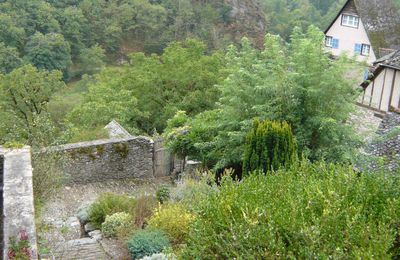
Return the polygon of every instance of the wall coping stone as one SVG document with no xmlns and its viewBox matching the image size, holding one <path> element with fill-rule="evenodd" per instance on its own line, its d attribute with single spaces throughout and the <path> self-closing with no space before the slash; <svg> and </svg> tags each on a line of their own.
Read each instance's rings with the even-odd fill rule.
<svg viewBox="0 0 400 260">
<path fill-rule="evenodd" d="M 3 211 L 4 219 L 3 223 L 4 227 L 4 250 L 2 253 L 3 259 L 7 259 L 8 245 L 10 237 L 18 237 L 20 231 L 25 230 L 27 233 L 32 251 L 32 259 L 37 259 L 37 248 L 35 223 L 34 204 L 33 193 L 32 172 L 30 147 L 25 147 L 21 149 L 6 149 L 0 146 L 0 153 L 4 158 L 3 185 Z"/>
<path fill-rule="evenodd" d="M 135 136 L 137 137 L 119 138 L 103 139 L 91 141 L 75 143 L 56 146 L 48 147 L 41 149 L 40 152 L 50 152 L 65 151 L 86 147 L 96 146 L 108 144 L 115 144 L 119 143 L 126 142 L 143 139 L 150 142 L 152 144 L 154 144 L 154 142 L 151 138 L 143 136 Z"/>
</svg>

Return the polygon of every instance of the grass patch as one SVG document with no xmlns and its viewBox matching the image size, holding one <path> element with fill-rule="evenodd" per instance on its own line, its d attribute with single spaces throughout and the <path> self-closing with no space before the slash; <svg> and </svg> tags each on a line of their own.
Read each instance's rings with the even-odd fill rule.
<svg viewBox="0 0 400 260">
<path fill-rule="evenodd" d="M 50 101 L 48 105 L 48 110 L 52 118 L 56 123 L 61 124 L 63 120 L 69 112 L 71 112 L 73 108 L 79 105 L 83 102 L 84 95 L 87 91 L 87 86 L 90 79 L 84 79 L 80 80 L 72 81 L 66 85 L 67 87 L 54 94 Z"/>
</svg>

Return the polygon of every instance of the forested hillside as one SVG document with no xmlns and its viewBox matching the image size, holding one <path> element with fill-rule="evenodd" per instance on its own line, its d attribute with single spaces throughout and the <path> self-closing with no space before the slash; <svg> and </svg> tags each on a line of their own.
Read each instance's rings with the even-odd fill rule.
<svg viewBox="0 0 400 260">
<path fill-rule="evenodd" d="M 101 137 L 100 129 L 112 119 L 117 119 L 133 133 L 144 134 L 163 133 L 168 121 L 179 111 L 185 111 L 187 116 L 193 117 L 205 111 L 217 108 L 221 105 L 221 84 L 229 78 L 231 66 L 229 54 L 234 46 L 241 47 L 243 36 L 257 50 L 264 49 L 266 33 L 279 36 L 287 45 L 294 29 L 304 31 L 312 24 L 322 31 L 333 19 L 345 0 L 222 0 L 210 1 L 186 0 L 0 0 L 0 71 L 2 75 L 3 94 L 0 113 L 4 116 L 0 129 L 2 143 L 15 139 L 30 143 L 45 141 L 50 142 L 50 137 L 37 142 L 32 139 L 36 131 L 43 132 L 48 130 L 38 130 L 37 126 L 53 129 L 52 133 L 61 138 L 61 142 L 82 140 Z M 398 17 L 394 1 L 358 0 L 366 23 L 375 33 L 371 36 L 384 47 L 391 47 L 397 40 Z M 26 89 L 33 81 L 39 89 Z"/>
<path fill-rule="evenodd" d="M 151 53 L 159 53 L 171 42 L 193 37 L 198 38 L 205 42 L 210 50 L 222 48 L 233 42 L 237 42 L 244 36 L 248 36 L 261 47 L 265 31 L 278 34 L 286 39 L 295 25 L 307 26 L 313 23 L 323 29 L 339 6 L 338 1 L 309 1 L 249 0 L 244 1 L 230 0 L 203 1 L 193 0 L 111 0 L 8 0 L 0 2 L 0 61 L 2 73 L 7 73 L 24 62 L 32 63 L 39 68 L 63 70 L 66 80 L 76 72 L 87 73 L 87 64 L 94 62 L 87 59 L 89 55 L 101 58 L 104 51 L 109 56 L 108 62 L 122 61 L 129 52 L 140 51 Z"/>
</svg>

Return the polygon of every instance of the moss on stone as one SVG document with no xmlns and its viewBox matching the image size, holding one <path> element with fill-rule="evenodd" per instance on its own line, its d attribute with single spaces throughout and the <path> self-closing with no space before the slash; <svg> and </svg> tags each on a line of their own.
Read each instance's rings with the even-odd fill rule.
<svg viewBox="0 0 400 260">
<path fill-rule="evenodd" d="M 96 154 L 93 148 L 91 147 L 83 147 L 76 150 L 76 152 L 77 154 L 86 155 L 92 160 L 95 160 L 97 158 L 96 155 Z M 96 151 L 97 153 L 97 150 Z"/>
<path fill-rule="evenodd" d="M 119 144 L 114 144 L 114 148 L 117 153 L 123 158 L 126 158 L 129 152 L 128 145 L 127 143 L 117 143 Z"/>
<path fill-rule="evenodd" d="M 102 155 L 104 153 L 105 149 L 104 145 L 100 145 L 96 146 L 96 151 L 98 155 Z"/>
</svg>

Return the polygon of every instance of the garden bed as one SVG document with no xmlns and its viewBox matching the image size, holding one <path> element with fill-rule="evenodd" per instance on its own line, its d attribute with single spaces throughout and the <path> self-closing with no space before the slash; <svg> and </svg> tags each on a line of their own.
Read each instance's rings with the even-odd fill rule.
<svg viewBox="0 0 400 260">
<path fill-rule="evenodd" d="M 86 247 L 81 246 L 81 251 L 90 250 L 97 251 L 101 247 L 108 259 L 123 259 L 127 256 L 126 247 L 122 245 L 115 239 L 102 239 L 98 241 L 92 241 L 88 240 L 87 233 L 83 231 L 77 216 L 78 209 L 83 208 L 90 205 L 101 195 L 105 193 L 111 193 L 125 195 L 132 197 L 136 197 L 142 195 L 154 194 L 158 186 L 167 181 L 163 179 L 152 182 L 139 182 L 135 180 L 112 181 L 82 185 L 62 186 L 56 195 L 45 203 L 42 207 L 37 225 L 38 229 L 39 247 L 41 255 L 50 258 L 59 257 L 56 259 L 67 259 L 72 252 L 76 253 L 74 247 L 80 250 L 78 244 L 85 244 Z M 85 259 L 83 255 L 79 258 L 79 254 L 75 256 L 75 259 Z M 88 246 L 97 242 L 99 246 Z"/>
</svg>

